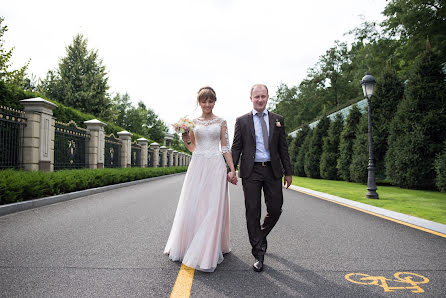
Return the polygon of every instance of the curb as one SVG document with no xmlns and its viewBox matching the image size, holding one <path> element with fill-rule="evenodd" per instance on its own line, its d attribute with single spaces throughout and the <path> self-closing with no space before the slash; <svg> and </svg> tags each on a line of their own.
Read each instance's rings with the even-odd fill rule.
<svg viewBox="0 0 446 298">
<path fill-rule="evenodd" d="M 107 191 L 148 182 L 156 180 L 170 177 L 183 174 L 187 172 L 182 172 L 180 173 L 170 174 L 138 180 L 105 186 L 83 190 L 48 197 L 26 201 L 8 204 L 0 206 L 0 216 L 2 216 L 18 212 L 49 205 L 70 200 Z"/>
<path fill-rule="evenodd" d="M 438 233 L 443 234 L 439 236 L 446 237 L 446 225 L 427 220 L 420 218 L 396 212 L 366 204 L 350 200 L 332 195 L 297 186 L 292 185 L 288 188 L 298 192 L 304 193 L 311 196 L 323 199 L 330 201 L 353 208 L 358 209 L 362 211 L 387 218 L 392 220 L 397 221 L 415 226 L 415 228 L 419 227 L 420 228 L 429 230 L 434 232 L 438 235 Z"/>
</svg>

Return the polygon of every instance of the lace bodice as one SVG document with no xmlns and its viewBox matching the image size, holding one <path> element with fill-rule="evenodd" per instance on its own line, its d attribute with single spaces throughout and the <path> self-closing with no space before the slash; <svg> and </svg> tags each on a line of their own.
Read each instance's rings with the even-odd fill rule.
<svg viewBox="0 0 446 298">
<path fill-rule="evenodd" d="M 229 140 L 228 136 L 227 127 L 227 123 L 223 118 L 217 117 L 211 120 L 207 120 L 193 119 L 195 126 L 193 130 L 195 138 L 195 145 L 196 143 L 195 151 L 192 153 L 195 155 L 201 155 L 209 157 L 214 156 L 221 155 L 221 153 L 230 152 Z M 221 150 L 219 149 L 221 144 Z"/>
</svg>

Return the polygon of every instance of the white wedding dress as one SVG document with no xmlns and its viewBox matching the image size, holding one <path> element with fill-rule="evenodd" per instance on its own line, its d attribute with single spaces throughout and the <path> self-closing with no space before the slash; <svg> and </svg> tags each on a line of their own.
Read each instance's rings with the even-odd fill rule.
<svg viewBox="0 0 446 298">
<path fill-rule="evenodd" d="M 223 260 L 223 254 L 230 252 L 229 241 L 229 201 L 227 175 L 227 169 L 222 153 L 230 152 L 226 121 L 218 117 L 207 121 L 194 119 L 195 126 L 193 130 L 195 137 L 196 147 L 186 174 L 172 227 L 164 252 L 174 261 L 180 261 L 187 266 L 201 271 L 212 272 Z"/>
</svg>

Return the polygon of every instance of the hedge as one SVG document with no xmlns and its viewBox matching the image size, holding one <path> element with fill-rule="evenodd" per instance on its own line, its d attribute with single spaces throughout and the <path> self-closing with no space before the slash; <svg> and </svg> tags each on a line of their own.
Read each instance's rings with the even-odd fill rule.
<svg viewBox="0 0 446 298">
<path fill-rule="evenodd" d="M 137 180 L 170 174 L 183 172 L 187 170 L 187 167 L 168 167 L 166 168 L 130 168 L 108 169 L 94 169 L 64 170 L 52 172 L 32 171 L 0 170 L 0 205 L 34 199 L 98 187 Z"/>
</svg>

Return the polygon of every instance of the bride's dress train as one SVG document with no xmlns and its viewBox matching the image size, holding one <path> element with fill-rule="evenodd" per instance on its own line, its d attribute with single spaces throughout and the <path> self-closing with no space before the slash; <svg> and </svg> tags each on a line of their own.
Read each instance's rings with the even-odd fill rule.
<svg viewBox="0 0 446 298">
<path fill-rule="evenodd" d="M 211 120 L 205 121 L 194 119 L 195 125 L 194 131 L 196 146 L 183 185 L 171 231 L 165 248 L 164 253 L 169 254 L 169 258 L 175 261 L 180 261 L 187 266 L 198 270 L 212 272 L 223 260 L 223 254 L 230 252 L 229 241 L 229 207 L 228 184 L 226 179 L 227 169 L 222 152 L 229 152 L 229 146 L 226 121 L 218 117 Z"/>
</svg>

